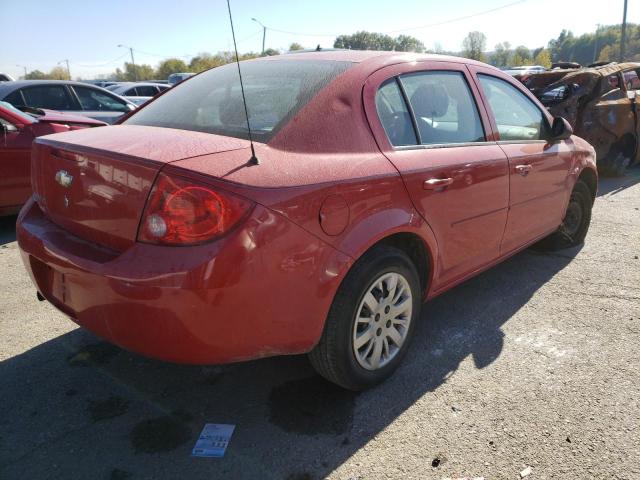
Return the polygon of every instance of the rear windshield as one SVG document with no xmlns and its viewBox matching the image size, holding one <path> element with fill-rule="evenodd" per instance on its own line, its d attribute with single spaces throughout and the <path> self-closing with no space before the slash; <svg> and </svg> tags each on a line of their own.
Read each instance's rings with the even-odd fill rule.
<svg viewBox="0 0 640 480">
<path fill-rule="evenodd" d="M 178 85 L 127 119 L 123 124 L 154 126 L 197 131 L 247 139 L 248 135 L 245 114 L 241 94 L 237 64 L 231 63 L 205 72 Z M 351 66 L 352 62 L 275 60 L 271 61 L 251 61 L 241 63 L 241 68 L 252 134 L 255 140 L 266 143 L 307 103 L 326 85 Z"/>
</svg>

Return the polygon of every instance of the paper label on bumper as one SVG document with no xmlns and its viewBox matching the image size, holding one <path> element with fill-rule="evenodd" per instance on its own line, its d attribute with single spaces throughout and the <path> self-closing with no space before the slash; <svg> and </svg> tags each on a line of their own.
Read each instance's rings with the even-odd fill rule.
<svg viewBox="0 0 640 480">
<path fill-rule="evenodd" d="M 236 425 L 224 424 L 205 424 L 205 425 L 192 451 L 192 456 L 205 457 L 223 457 Z"/>
</svg>

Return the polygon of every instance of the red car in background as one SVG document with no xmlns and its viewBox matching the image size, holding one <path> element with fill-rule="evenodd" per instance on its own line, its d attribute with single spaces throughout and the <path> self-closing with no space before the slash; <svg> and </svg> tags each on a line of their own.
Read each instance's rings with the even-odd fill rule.
<svg viewBox="0 0 640 480">
<path fill-rule="evenodd" d="M 106 123 L 77 115 L 69 115 L 48 110 L 32 109 L 27 113 L 14 108 L 11 104 L 0 101 L 0 216 L 16 213 L 31 195 L 30 165 L 31 161 L 31 146 L 35 138 L 44 135 L 91 127 L 107 125 Z"/>
<path fill-rule="evenodd" d="M 241 63 L 249 120 L 245 114 L 236 64 L 222 66 L 194 76 L 132 113 L 117 126 L 60 134 L 36 140 L 34 154 L 34 195 L 18 217 L 17 237 L 23 260 L 40 294 L 78 324 L 124 348 L 168 361 L 207 364 L 231 362 L 275 355 L 308 353 L 319 374 L 349 389 L 364 389 L 390 376 L 406 353 L 424 302 L 540 240 L 553 249 L 581 244 L 588 230 L 597 183 L 594 149 L 573 133 L 566 119 L 553 118 L 525 86 L 489 65 L 461 58 L 388 52 L 334 51 L 268 57 Z M 246 121 L 250 125 L 257 159 L 253 157 Z"/>
</svg>

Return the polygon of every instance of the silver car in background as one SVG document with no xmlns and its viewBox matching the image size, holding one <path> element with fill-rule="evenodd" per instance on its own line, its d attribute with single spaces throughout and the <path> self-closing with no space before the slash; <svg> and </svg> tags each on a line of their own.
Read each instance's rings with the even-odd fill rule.
<svg viewBox="0 0 640 480">
<path fill-rule="evenodd" d="M 161 83 L 143 82 L 122 82 L 106 87 L 106 89 L 123 97 L 139 106 L 146 102 L 158 94 L 170 88 L 170 85 Z"/>
</svg>

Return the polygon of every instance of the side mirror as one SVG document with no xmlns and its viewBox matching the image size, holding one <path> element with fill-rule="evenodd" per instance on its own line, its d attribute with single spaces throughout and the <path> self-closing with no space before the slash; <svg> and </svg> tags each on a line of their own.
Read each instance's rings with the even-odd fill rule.
<svg viewBox="0 0 640 480">
<path fill-rule="evenodd" d="M 566 139 L 570 138 L 573 133 L 573 129 L 568 121 L 562 117 L 555 117 L 552 124 L 551 133 L 551 140 L 554 141 L 566 140 Z"/>
</svg>

